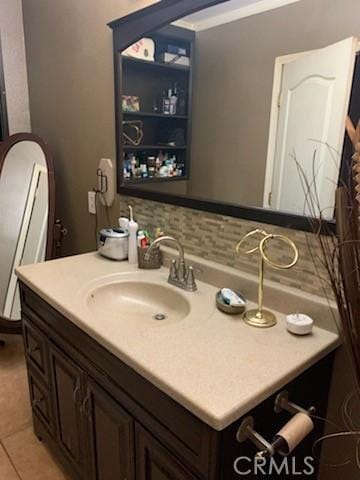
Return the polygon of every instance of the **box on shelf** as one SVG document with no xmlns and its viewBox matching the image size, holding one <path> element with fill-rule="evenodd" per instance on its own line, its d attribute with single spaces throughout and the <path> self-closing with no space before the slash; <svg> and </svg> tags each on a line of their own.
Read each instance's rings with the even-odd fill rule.
<svg viewBox="0 0 360 480">
<path fill-rule="evenodd" d="M 166 49 L 167 53 L 184 56 L 187 56 L 187 53 L 186 49 L 175 45 L 168 45 Z"/>
<path fill-rule="evenodd" d="M 160 62 L 179 65 L 186 66 L 190 66 L 190 58 L 186 56 L 173 54 L 171 53 L 165 52 L 161 54 L 159 58 Z"/>
</svg>

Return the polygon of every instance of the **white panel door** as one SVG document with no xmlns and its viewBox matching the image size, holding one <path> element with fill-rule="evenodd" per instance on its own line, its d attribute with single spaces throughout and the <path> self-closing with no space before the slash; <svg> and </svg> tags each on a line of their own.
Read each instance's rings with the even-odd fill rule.
<svg viewBox="0 0 360 480">
<path fill-rule="evenodd" d="M 308 54 L 283 66 L 282 85 L 273 171 L 271 207 L 273 209 L 300 214 L 310 214 L 305 202 L 304 188 L 296 162 L 300 164 L 307 178 L 311 182 L 316 178 L 312 187 L 314 192 L 315 186 L 324 218 L 333 219 L 334 198 L 339 176 L 339 171 L 345 131 L 345 121 L 348 110 L 357 48 L 357 39 L 350 38 L 325 48 Z"/>
</svg>

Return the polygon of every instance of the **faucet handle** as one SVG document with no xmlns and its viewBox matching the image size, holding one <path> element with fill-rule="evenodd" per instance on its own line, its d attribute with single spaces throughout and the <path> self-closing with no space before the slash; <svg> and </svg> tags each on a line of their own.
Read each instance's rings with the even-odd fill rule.
<svg viewBox="0 0 360 480">
<path fill-rule="evenodd" d="M 196 285 L 194 269 L 191 265 L 190 267 L 189 265 L 186 277 L 186 284 L 187 290 L 192 291 L 196 291 L 197 289 L 197 285 Z"/>
<path fill-rule="evenodd" d="M 175 259 L 174 258 L 171 262 L 169 275 L 169 279 L 172 280 L 177 280 L 178 278 L 178 272 L 177 263 Z"/>
<path fill-rule="evenodd" d="M 178 266 L 178 279 L 183 282 L 186 282 L 186 278 L 187 272 L 185 261 L 183 259 L 179 259 Z"/>
</svg>

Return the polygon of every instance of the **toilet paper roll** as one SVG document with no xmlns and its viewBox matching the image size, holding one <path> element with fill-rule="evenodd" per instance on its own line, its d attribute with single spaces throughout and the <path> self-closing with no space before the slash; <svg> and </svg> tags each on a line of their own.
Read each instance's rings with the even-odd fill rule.
<svg viewBox="0 0 360 480">
<path fill-rule="evenodd" d="M 314 428 L 314 424 L 311 418 L 307 414 L 303 413 L 298 413 L 278 432 L 275 438 L 281 437 L 286 443 L 286 447 L 279 450 L 280 454 L 285 456 L 290 454 L 312 431 Z"/>
</svg>

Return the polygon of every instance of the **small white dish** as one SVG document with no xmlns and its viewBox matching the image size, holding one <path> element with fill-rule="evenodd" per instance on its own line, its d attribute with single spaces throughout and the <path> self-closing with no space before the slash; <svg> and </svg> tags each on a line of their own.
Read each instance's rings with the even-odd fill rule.
<svg viewBox="0 0 360 480">
<path fill-rule="evenodd" d="M 286 316 L 286 320 L 287 330 L 293 334 L 298 335 L 302 335 L 300 336 L 311 334 L 314 326 L 314 322 L 312 318 L 304 314 L 294 314 Z"/>
</svg>

